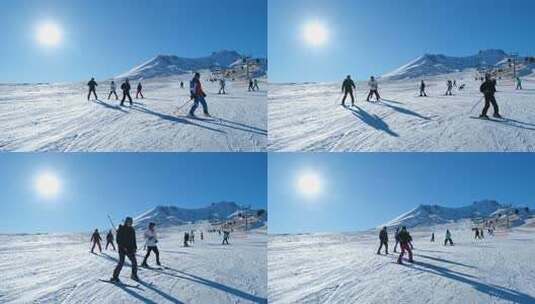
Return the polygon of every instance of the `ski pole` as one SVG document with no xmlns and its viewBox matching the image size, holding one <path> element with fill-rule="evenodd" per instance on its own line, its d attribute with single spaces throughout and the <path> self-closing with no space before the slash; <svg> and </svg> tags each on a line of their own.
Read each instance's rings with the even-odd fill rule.
<svg viewBox="0 0 535 304">
<path fill-rule="evenodd" d="M 175 110 L 178 112 L 179 111 L 191 102 L 193 99 L 190 98 L 190 99 L 185 102 Z"/>
<path fill-rule="evenodd" d="M 468 113 L 471 114 L 472 114 L 475 109 L 484 98 L 485 97 L 481 97 L 481 99 L 475 103 L 470 112 Z"/>
<path fill-rule="evenodd" d="M 108 216 L 107 216 L 112 227 L 112 228 L 116 233 L 116 230 L 115 225 L 114 225 L 112 220 L 109 214 Z"/>
</svg>

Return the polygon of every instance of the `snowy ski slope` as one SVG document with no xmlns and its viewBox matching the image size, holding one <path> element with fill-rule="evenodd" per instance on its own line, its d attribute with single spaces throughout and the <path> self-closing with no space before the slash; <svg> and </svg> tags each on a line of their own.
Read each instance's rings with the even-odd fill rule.
<svg viewBox="0 0 535 304">
<path fill-rule="evenodd" d="M 100 81 L 97 90 L 99 101 L 87 101 L 87 83 L 40 85 L 0 85 L 0 127 L 2 134 L 0 141 L 0 151 L 118 152 L 200 152 L 265 151 L 267 143 L 266 87 L 261 82 L 261 88 L 265 91 L 247 92 L 247 84 L 243 82 L 227 82 L 227 91 L 230 95 L 218 95 L 218 83 L 203 82 L 208 95 L 207 100 L 213 119 L 205 119 L 200 108 L 197 112 L 199 119 L 186 118 L 190 105 L 185 106 L 176 116 L 176 109 L 189 99 L 189 75 L 163 78 L 155 78 L 143 82 L 145 99 L 134 100 L 134 106 L 119 107 L 119 101 L 107 100 L 109 89 L 109 81 Z M 138 82 L 132 82 L 132 97 L 135 97 L 135 88 Z M 185 89 L 179 89 L 179 80 L 184 80 Z M 117 82 L 118 94 L 121 94 L 119 87 L 121 83 Z"/>
<path fill-rule="evenodd" d="M 367 83 L 357 82 L 356 107 L 346 109 L 340 106 L 342 96 L 341 83 L 299 84 L 271 84 L 268 97 L 269 151 L 291 152 L 296 151 L 335 151 L 339 152 L 356 151 L 379 152 L 472 152 L 535 151 L 535 81 L 533 77 L 524 79 L 524 91 L 515 91 L 512 79 L 498 81 L 498 92 L 496 97 L 501 108 L 500 112 L 507 120 L 503 122 L 485 121 L 469 118 L 480 115 L 483 105 L 479 91 L 480 82 L 474 80 L 474 70 L 425 78 L 428 97 L 418 97 L 420 79 L 396 81 L 379 80 L 379 91 L 383 99 L 378 103 L 365 102 L 368 91 Z M 454 89 L 454 97 L 444 96 L 447 79 L 456 79 L 458 85 L 465 83 L 467 87 L 461 91 Z M 346 105 L 351 104 L 348 98 Z M 489 116 L 494 112 L 490 109 Z"/>
<path fill-rule="evenodd" d="M 267 303 L 267 269 L 266 260 L 267 236 L 266 229 L 231 234 L 230 246 L 222 246 L 220 236 L 216 233 L 204 232 L 205 240 L 201 241 L 198 231 L 193 247 L 186 248 L 182 247 L 183 233 L 178 226 L 161 233 L 159 245 L 161 262 L 166 268 L 160 270 L 140 269 L 138 274 L 143 283 L 139 285 L 130 279 L 130 270 L 128 258 L 120 277 L 122 282 L 131 286 L 118 286 L 98 280 L 110 278 L 116 263 L 117 253 L 110 250 L 97 255 L 89 253 L 89 234 L 15 235 L 0 235 L 0 303 L 178 303 Z M 144 255 L 142 238 L 143 231 L 137 229 L 138 247 L 137 261 L 140 265 Z M 149 265 L 155 266 L 155 258 L 153 254 L 148 261 Z"/>
<path fill-rule="evenodd" d="M 444 226 L 433 226 L 417 230 L 411 230 L 414 240 L 414 264 L 397 265 L 397 254 L 392 254 L 394 244 L 393 233 L 389 234 L 389 256 L 375 254 L 379 245 L 378 231 L 346 234 L 323 234 L 270 236 L 268 262 L 269 273 L 268 286 L 268 298 L 270 303 L 398 303 L 402 304 L 427 303 L 443 304 L 454 303 L 535 303 L 535 265 L 532 260 L 535 243 L 535 221 L 511 230 L 497 230 L 494 237 L 487 236 L 484 240 L 474 241 L 471 223 L 467 222 Z M 445 229 L 450 228 L 455 246 L 451 247 L 442 245 Z M 430 243 L 431 231 L 435 231 L 436 243 Z"/>
</svg>

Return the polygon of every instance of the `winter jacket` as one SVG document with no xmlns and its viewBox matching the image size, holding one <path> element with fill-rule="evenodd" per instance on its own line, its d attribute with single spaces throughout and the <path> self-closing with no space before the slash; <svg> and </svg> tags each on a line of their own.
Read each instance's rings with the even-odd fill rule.
<svg viewBox="0 0 535 304">
<path fill-rule="evenodd" d="M 356 86 L 353 80 L 351 79 L 345 79 L 342 86 L 342 90 L 347 92 L 348 91 L 353 91 L 351 90 L 356 89 Z"/>
<path fill-rule="evenodd" d="M 127 251 L 127 252 L 132 253 L 136 251 L 137 250 L 136 237 L 134 228 L 123 225 L 120 225 L 117 231 L 117 237 L 116 235 L 117 242 L 119 249 Z"/>
<path fill-rule="evenodd" d="M 368 83 L 370 90 L 377 90 L 378 88 L 378 82 L 375 80 L 370 80 Z"/>
<path fill-rule="evenodd" d="M 412 239 L 409 233 L 405 230 L 401 230 L 399 233 L 399 237 L 400 243 L 405 244 L 409 242 Z"/>
<path fill-rule="evenodd" d="M 157 238 L 157 234 L 155 230 L 147 229 L 144 234 L 144 236 L 146 240 L 146 246 L 149 247 L 153 247 L 157 246 L 158 241 Z"/>
<path fill-rule="evenodd" d="M 87 85 L 88 85 L 90 89 L 93 89 L 97 86 L 99 85 L 95 82 L 97 81 L 92 80 L 90 81 L 89 81 Z"/>
<path fill-rule="evenodd" d="M 492 95 L 496 92 L 496 83 L 492 80 L 485 80 L 481 86 L 480 87 L 480 92 L 487 96 Z"/>
<path fill-rule="evenodd" d="M 107 241 L 112 242 L 114 239 L 114 237 L 112 233 L 110 233 L 112 232 L 108 233 L 106 237 Z"/>
<path fill-rule="evenodd" d="M 198 97 L 205 97 L 206 95 L 203 90 L 202 87 L 200 80 L 196 79 L 192 79 L 190 83 L 190 90 L 191 96 L 195 98 Z"/>
<path fill-rule="evenodd" d="M 380 231 L 379 235 L 379 239 L 384 242 L 388 242 L 388 237 L 387 230 L 384 229 Z"/>
<path fill-rule="evenodd" d="M 99 233 L 98 232 L 94 232 L 92 235 L 91 240 L 92 242 L 96 242 L 101 240 L 101 237 Z"/>
<path fill-rule="evenodd" d="M 448 230 L 446 233 L 446 239 L 451 239 L 451 234 Z"/>
<path fill-rule="evenodd" d="M 116 91 L 116 85 L 114 82 L 110 84 L 110 91 Z"/>
<path fill-rule="evenodd" d="M 142 90 L 142 86 L 140 82 L 137 87 L 137 91 L 141 91 Z"/>
<path fill-rule="evenodd" d="M 129 83 L 125 82 L 121 85 L 121 90 L 127 92 L 131 90 L 131 87 Z"/>
</svg>

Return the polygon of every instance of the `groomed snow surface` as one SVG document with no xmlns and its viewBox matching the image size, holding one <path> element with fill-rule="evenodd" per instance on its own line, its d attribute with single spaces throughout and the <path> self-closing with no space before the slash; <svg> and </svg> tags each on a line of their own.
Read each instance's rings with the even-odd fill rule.
<svg viewBox="0 0 535 304">
<path fill-rule="evenodd" d="M 131 268 L 127 258 L 120 276 L 122 282 L 132 286 L 124 286 L 98 281 L 110 279 L 117 262 L 117 252 L 104 250 L 102 254 L 89 254 L 89 234 L 33 235 L 0 235 L 0 303 L 170 303 L 267 303 L 267 263 L 266 259 L 267 237 L 266 229 L 232 233 L 229 246 L 221 245 L 222 237 L 215 233 L 204 232 L 205 240 L 201 242 L 199 231 L 196 232 L 195 242 L 192 247 L 182 248 L 184 231 L 176 227 L 164 230 L 159 236 L 160 259 L 165 268 L 161 270 L 140 269 L 138 275 L 143 282 L 139 285 L 130 279 Z M 144 254 L 142 237 L 143 231 L 137 229 L 138 247 L 137 262 L 141 264 Z M 154 254 L 148 260 L 149 265 L 156 266 Z"/>
<path fill-rule="evenodd" d="M 485 231 L 485 240 L 473 240 L 472 224 L 468 222 L 429 227 L 410 231 L 414 240 L 414 264 L 397 265 L 396 261 L 398 254 L 392 254 L 394 244 L 393 233 L 389 233 L 390 255 L 376 255 L 379 243 L 378 231 L 346 234 L 323 234 L 270 236 L 268 248 L 268 298 L 271 303 L 415 303 L 535 303 L 535 264 L 532 259 L 535 248 L 535 222 L 531 220 L 528 224 L 509 230 L 497 230 L 494 237 L 489 237 Z M 455 246 L 442 246 L 446 228 L 450 229 Z M 430 243 L 431 231 L 435 231 L 436 243 Z"/>
<path fill-rule="evenodd" d="M 245 81 L 227 82 L 227 95 L 218 95 L 219 84 L 203 81 L 204 87 L 208 95 L 207 99 L 209 110 L 214 117 L 205 120 L 201 106 L 196 113 L 199 119 L 192 119 L 186 116 L 192 104 L 185 105 L 177 114 L 177 109 L 189 100 L 189 85 L 190 75 L 153 78 L 143 82 L 145 99 L 134 99 L 134 106 L 119 107 L 120 100 L 108 100 L 110 81 L 97 80 L 97 93 L 100 101 L 87 101 L 87 82 L 72 84 L 39 84 L 0 85 L 0 129 L 2 133 L 0 140 L 0 151 L 33 151 L 130 152 L 179 152 L 200 151 L 204 152 L 265 151 L 267 143 L 267 90 L 265 80 L 260 83 L 261 91 L 255 92 L 247 92 L 248 85 Z M 132 81 L 132 97 L 135 98 L 137 81 Z M 117 80 L 117 92 L 121 98 L 120 86 L 122 82 Z M 182 79 L 185 89 L 180 89 L 179 84 Z"/>
<path fill-rule="evenodd" d="M 502 114 L 507 120 L 503 122 L 485 121 L 469 118 L 480 114 L 484 104 L 479 89 L 481 82 L 474 79 L 475 71 L 470 70 L 462 72 L 425 78 L 428 97 L 419 97 L 419 86 L 421 79 L 402 80 L 396 81 L 379 79 L 379 93 L 383 99 L 377 103 L 365 102 L 368 91 L 367 82 L 357 82 L 356 107 L 344 108 L 340 106 L 342 98 L 341 83 L 299 84 L 270 84 L 268 101 L 269 151 L 319 151 L 418 152 L 470 152 L 535 151 L 535 77 L 523 78 L 524 91 L 516 91 L 512 79 L 498 80 L 498 92 L 496 96 Z M 454 88 L 453 96 L 444 96 L 447 79 L 455 79 L 458 85 L 467 84 L 463 91 Z M 351 106 L 349 96 L 346 105 Z M 492 106 L 488 113 L 492 117 Z"/>
</svg>

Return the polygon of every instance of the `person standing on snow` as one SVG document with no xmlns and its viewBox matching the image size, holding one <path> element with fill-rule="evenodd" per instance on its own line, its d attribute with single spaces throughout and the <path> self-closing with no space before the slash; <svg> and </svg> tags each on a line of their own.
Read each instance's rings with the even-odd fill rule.
<svg viewBox="0 0 535 304">
<path fill-rule="evenodd" d="M 377 254 L 379 255 L 384 244 L 385 248 L 385 254 L 388 255 L 388 238 L 387 227 L 383 227 L 379 234 L 380 244 L 378 251 L 377 249 Z"/>
<path fill-rule="evenodd" d="M 395 242 L 394 253 L 398 252 L 397 251 L 397 247 L 399 243 L 400 239 L 399 238 L 399 232 L 400 228 L 398 227 L 397 226 L 395 233 Z"/>
<path fill-rule="evenodd" d="M 230 231 L 226 230 L 224 230 L 223 233 L 223 240 L 222 245 L 229 245 L 229 242 L 228 242 L 230 234 Z"/>
<path fill-rule="evenodd" d="M 346 107 L 345 106 L 345 102 L 348 95 L 351 97 L 351 105 L 354 106 L 355 100 L 353 92 L 354 89 L 356 89 L 356 85 L 349 74 L 343 82 L 342 87 L 342 91 L 344 94 L 344 96 L 342 100 L 342 106 Z"/>
<path fill-rule="evenodd" d="M 121 271 L 125 261 L 125 257 L 128 257 L 131 263 L 132 272 L 131 275 L 131 279 L 135 281 L 139 281 L 137 274 L 137 265 L 136 254 L 137 248 L 135 230 L 132 226 L 133 224 L 133 220 L 131 217 L 127 217 L 125 220 L 123 225 L 119 225 L 117 232 L 117 240 L 119 259 L 117 266 L 114 270 L 113 275 L 110 281 L 115 282 L 120 282 L 119 275 Z"/>
<path fill-rule="evenodd" d="M 137 100 L 139 97 L 140 95 L 143 100 L 144 98 L 144 97 L 142 93 L 142 89 L 143 89 L 141 82 L 139 82 L 137 86 L 136 97 Z"/>
<path fill-rule="evenodd" d="M 225 95 L 226 93 L 225 89 L 226 83 L 225 79 L 223 78 L 222 77 L 219 81 L 220 87 L 218 94 L 222 94 Z"/>
<path fill-rule="evenodd" d="M 483 109 L 482 114 L 478 117 L 488 119 L 487 112 L 491 104 L 492 104 L 494 111 L 493 117 L 498 118 L 502 118 L 499 112 L 499 108 L 495 98 L 496 86 L 496 82 L 491 79 L 490 74 L 485 74 L 485 80 L 480 87 L 480 92 L 483 93 L 485 101 L 485 105 Z"/>
<path fill-rule="evenodd" d="M 149 267 L 147 264 L 147 260 L 153 250 L 154 254 L 155 252 L 156 259 L 156 263 L 158 266 L 162 266 L 161 265 L 159 258 L 159 251 L 157 245 L 158 241 L 157 236 L 157 234 L 155 230 L 155 223 L 150 222 L 148 228 L 145 232 L 144 235 L 146 242 L 147 252 L 141 265 L 143 267 Z"/>
<path fill-rule="evenodd" d="M 449 242 L 452 247 L 454 245 L 452 240 L 451 238 L 451 234 L 449 230 L 447 230 L 446 233 L 444 242 L 444 246 L 446 246 L 448 242 Z"/>
<path fill-rule="evenodd" d="M 105 247 L 106 251 L 108 247 L 110 244 L 115 252 L 116 250 L 115 246 L 113 242 L 114 241 L 114 237 L 112 231 L 110 230 L 106 237 L 107 242 Z"/>
<path fill-rule="evenodd" d="M 249 79 L 249 86 L 248 91 L 254 91 L 254 83 L 252 79 Z"/>
<path fill-rule="evenodd" d="M 201 242 L 203 240 L 204 240 L 203 232 L 201 230 L 200 235 Z"/>
<path fill-rule="evenodd" d="M 454 95 L 452 93 L 453 85 L 451 80 L 448 80 L 447 83 L 447 89 L 444 95 L 446 96 L 450 96 Z"/>
<path fill-rule="evenodd" d="M 190 89 L 191 97 L 194 101 L 194 102 L 189 112 L 189 116 L 195 117 L 195 112 L 199 105 L 199 103 L 202 105 L 204 114 L 205 116 L 210 117 L 208 110 L 208 106 L 205 99 L 206 95 L 203 90 L 200 80 L 200 73 L 195 73 L 193 78 L 190 83 Z"/>
<path fill-rule="evenodd" d="M 108 100 L 110 100 L 111 96 L 114 95 L 115 95 L 116 100 L 118 100 L 118 96 L 116 92 L 116 85 L 114 81 L 112 80 L 110 84 L 110 92 L 108 96 Z"/>
<path fill-rule="evenodd" d="M 100 235 L 98 229 L 95 229 L 94 233 L 92 234 L 90 242 L 92 243 L 91 253 L 94 253 L 94 250 L 97 245 L 100 252 L 101 253 L 102 253 L 101 244 L 101 240 L 102 240 Z"/>
<path fill-rule="evenodd" d="M 253 90 L 259 91 L 259 89 L 258 80 L 256 79 L 254 79 L 253 84 L 254 82 L 253 86 Z"/>
<path fill-rule="evenodd" d="M 435 242 L 435 236 L 433 231 L 431 238 L 430 242 L 431 240 L 431 242 Z"/>
<path fill-rule="evenodd" d="M 368 84 L 370 91 L 367 97 L 367 101 L 368 103 L 374 94 L 376 98 L 376 101 L 378 101 L 381 99 L 378 92 L 378 83 L 374 77 L 375 76 L 371 76 L 369 81 Z"/>
<path fill-rule="evenodd" d="M 474 239 L 480 239 L 479 229 L 477 228 L 474 229 L 475 234 Z"/>
<path fill-rule="evenodd" d="M 98 97 L 96 93 L 96 88 L 98 85 L 94 78 L 90 78 L 92 79 L 87 83 L 87 85 L 89 88 L 88 97 L 87 95 L 88 102 L 90 99 L 91 94 L 92 92 L 96 100 L 98 100 Z"/>
<path fill-rule="evenodd" d="M 184 87 L 184 83 L 182 80 L 180 83 L 180 88 L 183 89 Z"/>
<path fill-rule="evenodd" d="M 132 99 L 130 93 L 131 87 L 128 79 L 126 79 L 124 83 L 121 85 L 121 89 L 123 93 L 122 102 L 121 100 L 120 106 L 123 106 L 125 100 L 127 96 L 132 107 Z"/>
<path fill-rule="evenodd" d="M 426 86 L 425 82 L 423 81 L 425 80 L 422 80 L 420 86 L 420 97 L 427 97 L 425 90 Z"/>
<path fill-rule="evenodd" d="M 516 90 L 520 90 L 524 89 L 522 87 L 522 79 L 521 81 L 520 77 L 516 77 Z"/>
<path fill-rule="evenodd" d="M 403 264 L 402 259 L 406 251 L 408 252 L 409 260 L 410 263 L 413 263 L 413 256 L 412 251 L 409 245 L 410 240 L 412 239 L 405 226 L 404 225 L 399 233 L 401 252 L 398 258 L 397 263 L 399 264 Z"/>
</svg>

